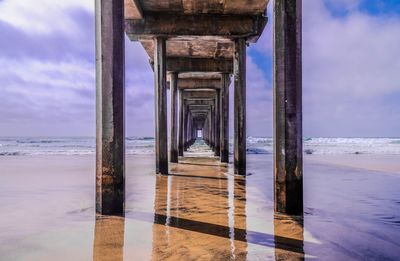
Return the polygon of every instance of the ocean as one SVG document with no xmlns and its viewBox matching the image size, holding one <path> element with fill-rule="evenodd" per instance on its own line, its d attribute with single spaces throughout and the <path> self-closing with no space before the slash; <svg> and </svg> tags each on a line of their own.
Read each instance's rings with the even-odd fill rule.
<svg viewBox="0 0 400 261">
<path fill-rule="evenodd" d="M 0 156 L 39 155 L 93 155 L 95 152 L 95 138 L 79 137 L 40 137 L 0 137 Z M 400 138 L 328 138 L 314 137 L 304 139 L 304 150 L 305 154 L 318 154 L 320 155 L 345 154 L 400 155 Z M 126 137 L 126 154 L 131 155 L 154 154 L 154 137 Z M 273 150 L 273 140 L 269 137 L 247 137 L 247 154 L 272 154 Z M 204 145 L 197 143 L 193 149 L 196 150 L 196 146 L 204 148 Z M 233 150 L 233 140 L 230 140 L 231 153 Z"/>
</svg>

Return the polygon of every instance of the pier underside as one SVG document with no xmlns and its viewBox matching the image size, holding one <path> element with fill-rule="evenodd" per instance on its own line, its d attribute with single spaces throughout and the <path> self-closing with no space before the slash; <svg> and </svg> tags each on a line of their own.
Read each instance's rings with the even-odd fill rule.
<svg viewBox="0 0 400 261">
<path fill-rule="evenodd" d="M 114 1 L 96 0 L 97 54 L 97 187 L 96 194 L 97 212 L 103 214 L 122 214 L 124 209 L 124 74 L 124 33 L 133 41 L 139 42 L 146 52 L 154 73 L 155 119 L 155 174 L 170 175 L 174 164 L 180 163 L 190 147 L 201 137 L 215 160 L 223 164 L 229 163 L 230 152 L 229 115 L 229 95 L 233 95 L 233 168 L 235 174 L 243 176 L 248 175 L 246 159 L 247 146 L 246 103 L 247 47 L 257 42 L 267 24 L 266 10 L 269 0 L 254 0 L 248 1 L 182 0 L 120 0 Z M 303 212 L 302 150 L 301 25 L 301 1 L 275 0 L 274 5 L 274 136 L 275 212 L 301 216 Z M 166 103 L 169 92 L 170 104 Z M 169 109 L 171 117 L 167 117 Z"/>
</svg>

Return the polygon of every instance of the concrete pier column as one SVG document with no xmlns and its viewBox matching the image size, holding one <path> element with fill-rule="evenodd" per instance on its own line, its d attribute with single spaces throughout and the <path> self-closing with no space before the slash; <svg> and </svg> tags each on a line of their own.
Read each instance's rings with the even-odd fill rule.
<svg viewBox="0 0 400 261">
<path fill-rule="evenodd" d="M 154 40 L 154 64 L 155 86 L 155 120 L 156 118 L 155 127 L 155 132 L 156 142 L 155 146 L 156 150 L 156 173 L 163 174 L 168 174 L 168 158 L 167 123 L 167 97 L 166 74 L 166 39 L 162 37 L 155 37 Z"/>
<path fill-rule="evenodd" d="M 125 138 L 124 127 L 124 40 L 124 1 L 120 0 L 112 1 L 96 0 L 95 5 L 96 27 L 96 212 L 105 215 L 111 214 L 122 215 L 124 211 L 125 184 L 124 165 Z"/>
<path fill-rule="evenodd" d="M 178 154 L 179 156 L 183 156 L 184 146 L 184 130 L 183 126 L 184 122 L 184 105 L 183 90 L 179 90 L 179 129 L 178 148 Z"/>
<path fill-rule="evenodd" d="M 275 212 L 283 213 L 291 215 L 303 215 L 303 194 L 302 125 L 302 49 L 301 45 L 302 39 L 302 0 L 293 1 L 279 0 L 275 0 L 274 11 L 274 146 Z"/>
<path fill-rule="evenodd" d="M 220 120 L 221 116 L 220 109 L 220 90 L 217 90 L 217 92 L 215 102 L 215 135 L 216 139 L 215 146 L 215 156 L 220 156 L 220 146 L 221 142 L 220 135 Z"/>
<path fill-rule="evenodd" d="M 170 74 L 170 89 L 171 115 L 170 136 L 170 161 L 176 163 L 178 162 L 178 138 L 177 133 L 178 121 L 177 108 L 178 104 L 177 97 L 177 89 L 178 73 L 174 72 Z"/>
<path fill-rule="evenodd" d="M 211 147 L 214 152 L 215 150 L 215 114 L 214 107 L 215 106 L 211 105 L 210 113 L 210 117 L 211 133 Z"/>
<path fill-rule="evenodd" d="M 209 144 L 208 139 L 208 121 L 206 116 L 204 123 L 202 132 L 203 138 L 203 139 L 207 145 Z"/>
<path fill-rule="evenodd" d="M 235 39 L 234 65 L 234 166 L 236 174 L 245 175 L 246 173 L 246 42 L 244 38 Z"/>
<path fill-rule="evenodd" d="M 183 127 L 184 135 L 184 143 L 183 145 L 184 151 L 187 151 L 187 137 L 188 121 L 188 111 L 186 106 L 185 104 L 185 108 L 184 123 Z"/>
<path fill-rule="evenodd" d="M 225 73 L 223 74 L 222 75 L 221 85 L 220 98 L 220 110 L 221 114 L 220 125 L 220 138 L 221 142 L 220 147 L 220 151 L 221 162 L 225 162 L 228 163 L 229 161 L 229 74 Z"/>
</svg>

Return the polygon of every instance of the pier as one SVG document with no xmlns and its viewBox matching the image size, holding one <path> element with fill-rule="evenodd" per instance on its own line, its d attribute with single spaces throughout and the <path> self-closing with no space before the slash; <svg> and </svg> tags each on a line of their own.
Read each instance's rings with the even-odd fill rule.
<svg viewBox="0 0 400 261">
<path fill-rule="evenodd" d="M 303 211 L 302 154 L 302 117 L 301 0 L 274 0 L 274 7 L 268 6 L 268 0 L 245 1 L 241 0 L 222 1 L 206 0 L 153 0 L 96 0 L 97 122 L 96 171 L 96 212 L 105 215 L 124 214 L 125 177 L 124 114 L 124 73 L 134 73 L 124 71 L 124 34 L 132 41 L 139 41 L 147 53 L 154 72 L 155 116 L 155 174 L 162 176 L 174 175 L 171 164 L 182 164 L 185 160 L 185 153 L 198 137 L 199 133 L 213 152 L 219 165 L 229 164 L 229 95 L 233 94 L 234 99 L 233 158 L 234 174 L 246 178 L 246 49 L 248 45 L 256 43 L 267 25 L 266 8 L 273 8 L 274 16 L 274 163 L 275 212 L 301 216 Z M 170 105 L 171 117 L 169 123 L 167 117 L 167 99 L 168 89 L 170 93 Z"/>
</svg>

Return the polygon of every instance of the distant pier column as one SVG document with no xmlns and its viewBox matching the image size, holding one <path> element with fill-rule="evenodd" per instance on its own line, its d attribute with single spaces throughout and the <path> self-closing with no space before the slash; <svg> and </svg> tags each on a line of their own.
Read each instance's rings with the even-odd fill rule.
<svg viewBox="0 0 400 261">
<path fill-rule="evenodd" d="M 178 73 L 174 72 L 170 74 L 170 83 L 171 105 L 171 111 L 170 142 L 170 161 L 176 163 L 178 162 L 178 152 L 177 131 L 178 120 L 177 117 L 178 117 L 177 112 L 177 89 Z"/>
<path fill-rule="evenodd" d="M 120 0 L 113 1 L 97 0 L 95 3 L 96 7 L 95 11 L 96 21 L 96 212 L 103 215 L 114 214 L 124 214 L 124 209 L 125 184 L 124 173 L 124 153 L 125 149 L 124 116 L 124 11 L 124 1 Z"/>
<path fill-rule="evenodd" d="M 211 117 L 209 118 L 211 118 L 210 123 L 211 121 L 211 147 L 214 152 L 215 150 L 215 112 L 214 107 L 212 104 L 211 107 L 210 113 Z"/>
<path fill-rule="evenodd" d="M 274 13 L 274 146 L 275 212 L 283 213 L 291 215 L 303 215 L 303 190 L 302 135 L 302 34 L 302 0 L 293 1 L 279 0 L 275 0 Z"/>
<path fill-rule="evenodd" d="M 184 130 L 183 126 L 184 122 L 184 105 L 183 90 L 180 89 L 179 92 L 179 129 L 178 148 L 178 152 L 179 156 L 183 156 L 184 146 Z"/>
<path fill-rule="evenodd" d="M 236 174 L 245 175 L 246 173 L 246 42 L 245 38 L 235 39 L 234 66 L 234 134 L 234 165 Z"/>
<path fill-rule="evenodd" d="M 167 128 L 167 97 L 166 74 L 166 39 L 162 37 L 156 37 L 154 40 L 154 64 L 155 86 L 155 103 L 156 121 L 155 126 L 156 146 L 156 173 L 164 174 L 168 174 L 168 151 Z"/>
<path fill-rule="evenodd" d="M 185 106 L 184 123 L 183 127 L 184 135 L 184 151 L 187 151 L 187 139 L 188 123 L 188 111 L 186 105 Z"/>
<path fill-rule="evenodd" d="M 229 161 L 229 74 L 225 73 L 223 74 L 222 75 L 221 85 L 220 98 L 220 110 L 221 114 L 220 125 L 220 138 L 221 142 L 220 147 L 221 162 L 225 162 L 228 163 Z"/>
<path fill-rule="evenodd" d="M 215 134 L 216 138 L 215 147 L 215 156 L 220 156 L 220 146 L 221 142 L 220 137 L 220 103 L 220 90 L 217 90 L 215 102 L 215 123 L 216 121 L 215 128 Z"/>
</svg>

